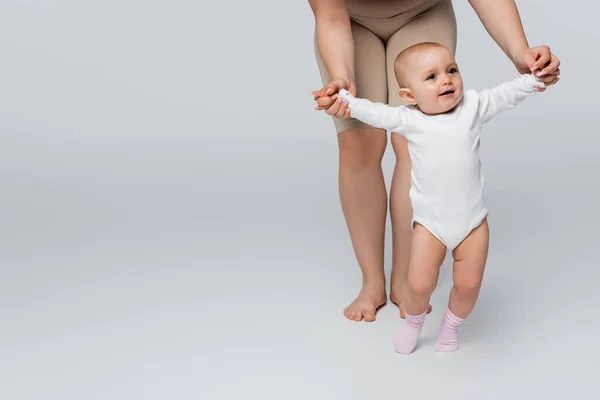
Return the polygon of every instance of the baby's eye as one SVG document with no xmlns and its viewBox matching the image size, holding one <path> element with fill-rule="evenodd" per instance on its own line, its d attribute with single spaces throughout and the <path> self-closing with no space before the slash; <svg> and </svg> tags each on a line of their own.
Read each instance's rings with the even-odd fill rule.
<svg viewBox="0 0 600 400">
<path fill-rule="evenodd" d="M 426 79 L 426 80 L 430 80 L 435 78 L 435 74 L 430 74 Z"/>
<path fill-rule="evenodd" d="M 457 69 L 458 68 L 453 67 L 449 69 L 449 73 L 453 74 L 458 72 Z"/>
</svg>

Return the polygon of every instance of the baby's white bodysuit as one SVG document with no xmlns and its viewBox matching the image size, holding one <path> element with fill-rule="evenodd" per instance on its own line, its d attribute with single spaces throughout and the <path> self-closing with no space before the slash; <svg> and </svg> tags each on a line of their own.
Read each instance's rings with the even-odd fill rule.
<svg viewBox="0 0 600 400">
<path fill-rule="evenodd" d="M 454 249 L 466 238 L 471 231 L 480 225 L 488 214 L 485 198 L 485 182 L 479 155 L 480 133 L 483 124 L 499 113 L 515 106 L 527 97 L 536 93 L 536 87 L 545 87 L 544 83 L 531 74 L 525 74 L 516 79 L 482 91 L 469 90 L 465 92 L 462 100 L 452 112 L 428 116 L 412 105 L 395 107 L 355 97 L 342 88 L 338 95 L 348 100 L 351 116 L 374 127 L 401 134 L 407 138 L 412 167 L 410 197 L 413 209 L 412 228 L 416 221 L 425 227 L 449 249 Z"/>
</svg>

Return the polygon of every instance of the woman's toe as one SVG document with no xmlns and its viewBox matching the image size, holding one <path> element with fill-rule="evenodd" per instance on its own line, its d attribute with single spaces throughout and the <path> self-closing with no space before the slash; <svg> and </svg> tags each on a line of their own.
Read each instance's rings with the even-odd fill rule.
<svg viewBox="0 0 600 400">
<path fill-rule="evenodd" d="M 371 311 L 366 311 L 364 314 L 364 320 L 367 322 L 373 322 L 375 319 L 375 312 Z"/>
</svg>

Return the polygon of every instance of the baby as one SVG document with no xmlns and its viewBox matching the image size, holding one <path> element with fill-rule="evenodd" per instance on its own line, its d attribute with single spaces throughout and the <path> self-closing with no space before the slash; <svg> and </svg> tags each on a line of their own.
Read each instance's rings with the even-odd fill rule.
<svg viewBox="0 0 600 400">
<path fill-rule="evenodd" d="M 485 199 L 485 183 L 479 155 L 480 131 L 483 125 L 500 112 L 513 107 L 546 86 L 532 75 L 525 75 L 489 90 L 463 92 L 463 82 L 455 59 L 447 47 L 434 43 L 421 43 L 408 48 L 399 54 L 395 62 L 395 74 L 401 88 L 398 95 L 410 105 L 395 107 L 355 97 L 346 90 L 340 90 L 339 95 L 348 107 L 350 116 L 371 125 L 406 137 L 412 164 L 410 198 L 413 210 L 413 234 L 405 300 L 406 321 L 396 336 L 394 342 L 396 352 L 409 355 L 416 347 L 425 318 L 429 300 L 437 284 L 439 269 L 448 249 L 453 250 L 453 285 L 445 314 L 435 347 L 438 352 L 450 352 L 458 349 L 458 327 L 473 309 L 479 293 L 488 252 L 489 232 L 487 221 L 488 210 Z"/>
</svg>

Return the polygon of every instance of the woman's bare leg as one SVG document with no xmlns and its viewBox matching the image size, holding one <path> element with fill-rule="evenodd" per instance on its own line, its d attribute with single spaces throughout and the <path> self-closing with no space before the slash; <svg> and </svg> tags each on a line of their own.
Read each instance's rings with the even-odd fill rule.
<svg viewBox="0 0 600 400">
<path fill-rule="evenodd" d="M 387 136 L 384 130 L 369 128 L 347 130 L 340 133 L 338 139 L 340 155 L 339 162 L 339 190 L 342 208 L 350 235 L 355 254 L 363 275 L 362 288 L 357 298 L 344 310 L 344 314 L 348 319 L 358 321 L 364 320 L 369 322 L 374 321 L 376 310 L 386 302 L 384 266 L 384 243 L 387 208 L 387 195 L 381 163 L 387 143 Z"/>
</svg>

